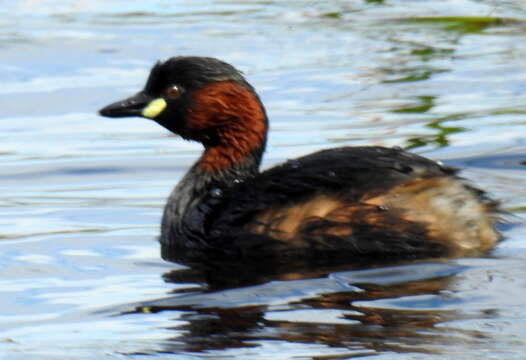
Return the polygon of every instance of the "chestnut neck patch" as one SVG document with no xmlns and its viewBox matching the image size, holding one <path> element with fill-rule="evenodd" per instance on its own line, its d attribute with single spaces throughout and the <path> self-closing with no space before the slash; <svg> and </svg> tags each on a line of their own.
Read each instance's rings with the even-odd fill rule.
<svg viewBox="0 0 526 360">
<path fill-rule="evenodd" d="M 224 171 L 238 166 L 247 160 L 252 160 L 258 167 L 266 143 L 267 123 L 267 117 L 263 106 L 257 95 L 249 85 L 245 86 L 235 81 L 218 81 L 193 92 L 191 105 L 186 112 L 185 120 L 185 137 L 200 141 L 205 147 L 205 151 L 198 163 L 199 168 L 211 172 Z"/>
</svg>

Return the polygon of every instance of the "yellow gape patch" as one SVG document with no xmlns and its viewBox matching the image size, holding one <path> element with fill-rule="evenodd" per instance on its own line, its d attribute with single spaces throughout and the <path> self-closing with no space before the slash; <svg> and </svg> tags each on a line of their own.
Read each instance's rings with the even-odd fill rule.
<svg viewBox="0 0 526 360">
<path fill-rule="evenodd" d="M 142 116 L 153 119 L 157 116 L 165 109 L 167 105 L 166 101 L 162 98 L 158 98 L 156 99 L 151 101 L 142 111 Z"/>
</svg>

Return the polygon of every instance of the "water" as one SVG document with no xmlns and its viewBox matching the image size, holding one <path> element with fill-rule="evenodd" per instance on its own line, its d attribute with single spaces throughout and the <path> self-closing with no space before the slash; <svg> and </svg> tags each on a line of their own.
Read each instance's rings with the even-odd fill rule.
<svg viewBox="0 0 526 360">
<path fill-rule="evenodd" d="M 523 359 L 526 348 L 525 295 L 526 226 L 522 225 L 526 207 L 524 186 L 526 151 L 526 75 L 524 38 L 526 11 L 521 1 L 289 1 L 162 1 L 138 3 L 123 1 L 16 0 L 2 4 L 4 15 L 0 19 L 1 118 L 0 125 L 0 292 L 0 359 L 102 359 L 106 358 L 241 359 L 347 359 L 365 356 L 380 359 Z M 163 204 L 172 187 L 198 155 L 200 147 L 177 138 L 145 119 L 107 119 L 96 116 L 96 109 L 140 89 L 154 60 L 178 54 L 216 56 L 243 70 L 264 100 L 272 123 L 265 166 L 325 147 L 348 144 L 399 145 L 465 169 L 463 175 L 496 197 L 511 214 L 502 226 L 505 238 L 487 258 L 344 266 L 321 264 L 255 264 L 253 270 L 229 265 L 220 271 L 206 267 L 190 269 L 161 259 L 156 238 Z"/>
</svg>

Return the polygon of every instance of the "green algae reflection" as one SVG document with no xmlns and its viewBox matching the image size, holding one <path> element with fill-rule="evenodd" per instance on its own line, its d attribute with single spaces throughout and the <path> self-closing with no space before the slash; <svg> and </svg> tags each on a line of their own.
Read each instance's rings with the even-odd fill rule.
<svg viewBox="0 0 526 360">
<path fill-rule="evenodd" d="M 519 20 L 507 18 L 476 16 L 438 16 L 436 17 L 418 17 L 403 19 L 401 20 L 404 22 L 419 24 L 440 25 L 444 30 L 453 31 L 463 34 L 472 33 L 479 33 L 487 28 L 507 25 L 520 22 Z"/>
<path fill-rule="evenodd" d="M 466 114 L 455 114 L 451 115 L 445 116 L 436 119 L 426 124 L 425 126 L 435 130 L 434 134 L 410 138 L 407 141 L 406 148 L 410 149 L 432 145 L 442 147 L 449 145 L 449 141 L 448 137 L 453 134 L 466 131 L 467 129 L 462 127 L 446 126 L 442 123 L 466 118 Z M 420 114 L 427 113 L 436 104 L 434 104 L 436 97 L 434 96 L 419 96 L 418 99 L 419 103 L 415 105 L 399 108 L 391 110 L 392 113 L 407 114 Z"/>
<path fill-rule="evenodd" d="M 413 82 L 425 80 L 429 80 L 432 75 L 449 71 L 445 69 L 437 69 L 423 66 L 423 67 L 408 68 L 400 69 L 392 70 L 394 69 L 381 69 L 388 75 L 394 74 L 393 78 L 383 80 L 382 83 L 390 83 Z"/>
<path fill-rule="evenodd" d="M 454 134 L 467 131 L 467 128 L 455 126 L 445 126 L 443 123 L 454 120 L 465 118 L 465 114 L 460 115 L 458 114 L 442 117 L 425 125 L 427 127 L 435 130 L 435 134 L 409 138 L 407 141 L 408 145 L 406 145 L 407 150 L 425 146 L 434 145 L 432 146 L 444 147 L 450 144 L 449 137 Z"/>
<path fill-rule="evenodd" d="M 390 112 L 397 113 L 424 113 L 431 109 L 434 105 L 434 102 L 435 96 L 419 96 L 418 98 L 420 103 L 416 105 L 412 106 L 404 107 L 395 109 Z"/>
</svg>

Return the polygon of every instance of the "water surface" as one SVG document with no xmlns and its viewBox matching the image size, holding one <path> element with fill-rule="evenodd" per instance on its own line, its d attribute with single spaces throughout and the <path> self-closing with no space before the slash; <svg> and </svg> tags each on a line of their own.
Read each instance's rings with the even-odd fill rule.
<svg viewBox="0 0 526 360">
<path fill-rule="evenodd" d="M 307 1 L 159 1 L 140 4 L 124 1 L 17 0 L 4 4 L 5 15 L 0 20 L 1 115 L 0 120 L 0 292 L 0 359 L 33 359 L 173 358 L 178 359 L 346 359 L 364 357 L 383 359 L 522 359 L 526 349 L 525 293 L 526 228 L 523 224 L 525 208 L 526 113 L 525 12 L 522 1 L 334 1 L 326 3 Z M 165 197 L 198 155 L 201 148 L 171 135 L 152 122 L 141 119 L 107 119 L 96 116 L 96 109 L 140 89 L 153 62 L 161 58 L 186 54 L 220 57 L 244 71 L 263 99 L 271 119 L 270 140 L 264 166 L 329 146 L 373 144 L 404 147 L 465 169 L 463 175 L 498 199 L 511 214 L 501 226 L 506 238 L 485 258 L 380 264 L 255 264 L 254 268 L 189 268 L 161 259 L 156 238 Z"/>
</svg>

